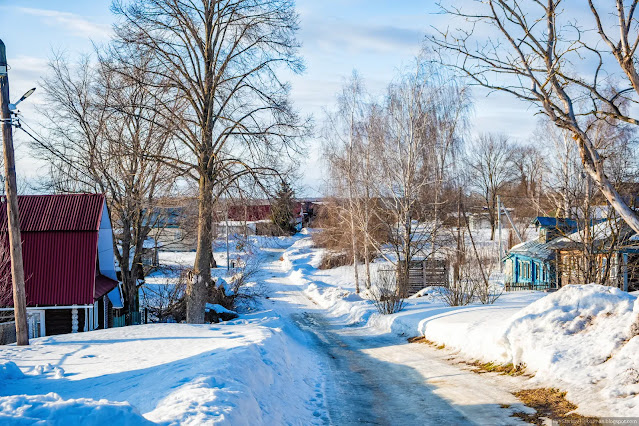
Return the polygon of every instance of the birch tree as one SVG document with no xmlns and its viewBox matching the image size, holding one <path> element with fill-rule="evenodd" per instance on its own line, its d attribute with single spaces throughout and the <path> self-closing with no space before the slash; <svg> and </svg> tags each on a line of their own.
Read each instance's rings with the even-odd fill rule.
<svg viewBox="0 0 639 426">
<path fill-rule="evenodd" d="M 486 204 L 491 226 L 491 240 L 493 240 L 497 223 L 497 197 L 504 188 L 513 181 L 515 174 L 511 160 L 515 150 L 504 135 L 490 134 L 483 134 L 478 137 L 469 148 L 467 155 L 467 163 L 469 170 L 470 183 L 482 196 Z"/>
<path fill-rule="evenodd" d="M 360 290 L 359 281 L 359 264 L 360 253 L 358 241 L 361 201 L 361 195 L 358 183 L 361 163 L 362 131 L 362 125 L 364 110 L 364 89 L 363 82 L 357 71 L 353 71 L 351 77 L 345 81 L 337 100 L 337 111 L 328 114 L 325 134 L 327 141 L 325 151 L 330 163 L 334 185 L 344 190 L 345 201 L 341 211 L 349 229 L 350 233 L 351 251 L 353 259 L 355 288 L 358 294 Z M 367 272 L 367 287 L 371 277 Z"/>
</svg>

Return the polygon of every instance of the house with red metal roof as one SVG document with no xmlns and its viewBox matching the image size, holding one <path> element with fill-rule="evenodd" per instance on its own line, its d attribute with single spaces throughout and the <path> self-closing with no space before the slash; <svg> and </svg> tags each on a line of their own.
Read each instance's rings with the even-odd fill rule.
<svg viewBox="0 0 639 426">
<path fill-rule="evenodd" d="M 106 328 L 113 324 L 113 309 L 123 308 L 121 291 L 116 272 L 112 230 L 104 194 L 62 194 L 57 195 L 24 195 L 18 197 L 25 278 L 25 284 L 30 337 L 36 337 Z M 0 240 L 8 247 L 6 200 L 3 196 L 0 200 Z M 10 275 L 10 268 L 8 264 L 0 273 Z M 12 310 L 12 306 L 4 306 L 1 310 Z"/>
</svg>

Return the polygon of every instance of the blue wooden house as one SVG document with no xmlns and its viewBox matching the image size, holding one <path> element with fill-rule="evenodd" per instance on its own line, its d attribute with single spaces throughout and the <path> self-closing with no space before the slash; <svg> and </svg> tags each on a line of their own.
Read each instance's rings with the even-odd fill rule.
<svg viewBox="0 0 639 426">
<path fill-rule="evenodd" d="M 536 239 L 516 245 L 509 251 L 504 260 L 505 265 L 504 269 L 506 277 L 505 284 L 507 290 L 527 288 L 530 289 L 543 289 L 554 288 L 556 283 L 555 251 L 549 248 L 547 243 L 543 243 Z"/>
<path fill-rule="evenodd" d="M 514 289 L 548 289 L 557 287 L 556 256 L 555 250 L 550 246 L 549 242 L 558 237 L 569 234 L 575 230 L 578 222 L 569 219 L 539 216 L 532 221 L 540 235 L 537 239 L 524 242 L 512 247 L 504 259 L 505 284 L 507 290 Z"/>
</svg>

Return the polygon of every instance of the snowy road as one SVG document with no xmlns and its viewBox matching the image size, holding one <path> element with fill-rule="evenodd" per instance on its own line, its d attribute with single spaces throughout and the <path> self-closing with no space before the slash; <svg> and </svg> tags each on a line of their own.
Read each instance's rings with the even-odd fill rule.
<svg viewBox="0 0 639 426">
<path fill-rule="evenodd" d="M 265 267 L 266 281 L 270 284 L 272 308 L 290 325 L 289 333 L 298 335 L 313 354 L 324 383 L 323 399 L 328 413 L 324 418 L 328 424 L 340 425 L 359 424 L 392 425 L 492 424 L 517 424 L 518 420 L 512 417 L 513 409 L 523 407 L 510 392 L 515 384 L 510 378 L 479 375 L 449 361 L 443 352 L 422 344 L 408 344 L 404 338 L 387 334 L 381 335 L 374 330 L 344 323 L 340 318 L 330 317 L 303 294 L 303 285 L 296 283 L 295 274 L 283 269 L 279 257 L 282 251 L 274 250 L 269 265 Z"/>
</svg>

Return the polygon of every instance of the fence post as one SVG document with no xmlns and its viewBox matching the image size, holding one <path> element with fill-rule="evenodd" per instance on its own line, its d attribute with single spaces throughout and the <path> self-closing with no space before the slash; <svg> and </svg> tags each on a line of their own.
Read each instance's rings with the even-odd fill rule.
<svg viewBox="0 0 639 426">
<path fill-rule="evenodd" d="M 426 287 L 427 285 L 427 271 L 426 264 L 427 260 L 423 260 L 422 263 L 422 287 Z"/>
</svg>

